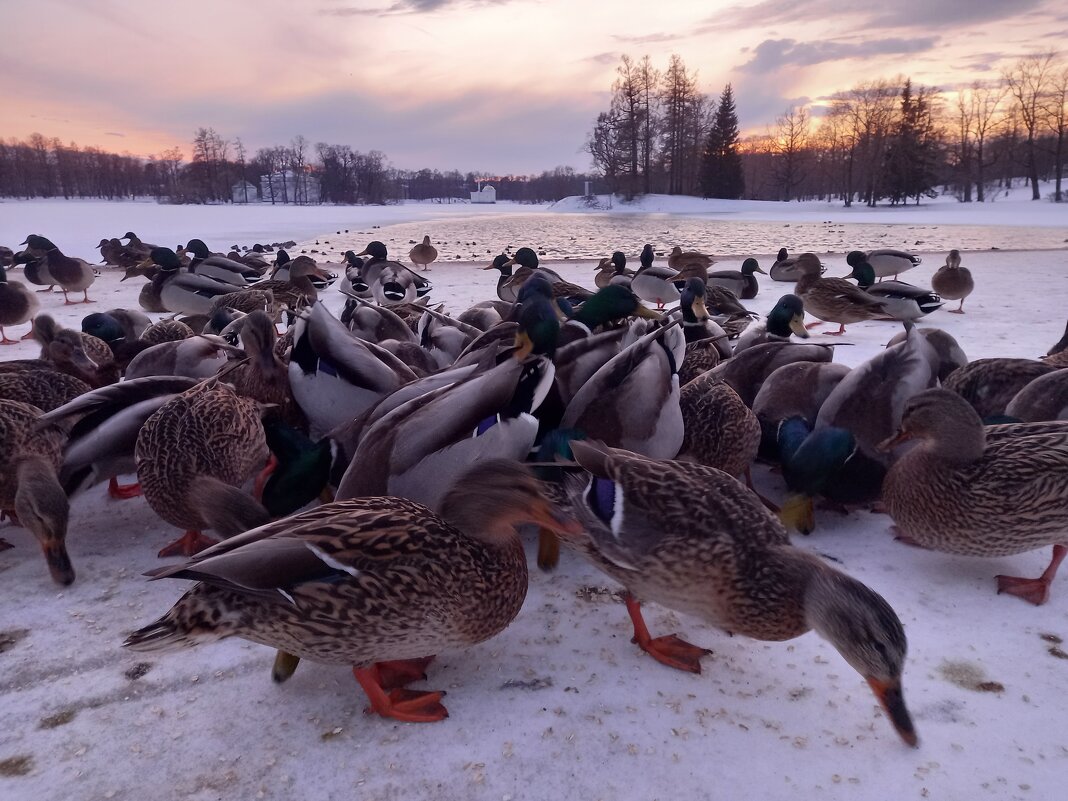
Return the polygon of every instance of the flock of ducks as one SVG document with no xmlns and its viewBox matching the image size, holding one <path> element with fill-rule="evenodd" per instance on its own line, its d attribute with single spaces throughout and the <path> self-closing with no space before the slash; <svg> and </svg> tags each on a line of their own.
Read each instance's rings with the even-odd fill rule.
<svg viewBox="0 0 1068 801">
<path fill-rule="evenodd" d="M 0 508 L 37 537 L 53 580 L 67 585 L 76 578 L 65 544 L 70 506 L 88 487 L 107 481 L 113 498 L 143 497 L 162 520 L 186 532 L 159 555 L 187 557 L 150 575 L 196 581 L 167 614 L 131 634 L 124 645 L 141 652 L 170 650 L 235 636 L 277 648 L 273 677 L 283 682 L 302 660 L 350 664 L 374 711 L 402 721 L 435 721 L 447 716 L 440 692 L 412 690 L 437 652 L 481 642 L 506 628 L 522 606 L 529 580 L 519 526 L 538 528 L 538 565 L 551 570 L 566 547 L 622 584 L 637 646 L 668 667 L 699 673 L 704 649 L 672 635 L 652 636 L 643 620 L 640 603 L 651 602 L 694 615 L 730 633 L 774 642 L 817 631 L 866 679 L 904 743 L 918 744 L 901 688 L 907 645 L 901 621 L 881 595 L 789 539 L 788 527 L 807 533 L 816 525 L 814 500 L 845 507 L 880 503 L 906 542 L 942 552 L 994 557 L 1053 545 L 1053 561 L 1039 579 L 998 576 L 998 590 L 1042 604 L 1068 541 L 1068 370 L 1068 333 L 1046 359 L 968 359 L 949 333 L 913 324 L 974 287 L 955 250 L 935 276 L 934 291 L 880 278 L 905 272 L 920 258 L 896 251 L 852 252 L 847 260 L 855 280 L 827 277 L 817 255 L 779 253 L 768 278 L 795 284 L 760 321 L 740 302 L 759 293 L 760 264 L 748 258 L 739 270 L 713 271 L 712 257 L 676 247 L 661 264 L 648 244 L 632 272 L 622 251 L 600 261 L 593 291 L 542 267 L 532 247 L 495 258 L 496 295 L 452 316 L 428 301 L 433 285 L 374 242 L 340 262 L 344 311 L 332 315 L 320 295 L 338 276 L 309 258 L 263 247 L 215 255 L 197 238 L 172 251 L 128 235 L 100 242 L 103 258 L 144 279 L 140 309 L 89 313 L 78 332 L 55 324 L 25 284 L 0 282 L 0 323 L 8 327 L 31 321 L 41 358 L 0 362 Z M 886 349 L 852 370 L 833 361 L 833 344 L 813 341 L 804 314 L 841 326 L 867 320 L 902 321 L 904 329 Z M 31 281 L 87 290 L 94 270 L 35 234 L 11 258 Z M 781 466 L 782 508 L 751 489 L 749 469 L 757 458 Z M 432 262 L 428 236 L 413 265 Z M 155 323 L 144 311 L 169 313 Z"/>
</svg>

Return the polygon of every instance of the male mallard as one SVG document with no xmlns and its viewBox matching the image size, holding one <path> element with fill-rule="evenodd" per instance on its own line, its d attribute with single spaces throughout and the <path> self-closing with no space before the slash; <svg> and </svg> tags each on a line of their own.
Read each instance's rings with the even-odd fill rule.
<svg viewBox="0 0 1068 801">
<path fill-rule="evenodd" d="M 421 266 L 425 272 L 430 264 L 438 258 L 438 251 L 431 243 L 429 235 L 425 235 L 421 243 L 414 246 L 409 253 L 409 258 L 413 263 Z"/>
<path fill-rule="evenodd" d="M 812 253 L 804 253 L 797 257 L 797 268 L 800 274 L 794 291 L 804 302 L 806 311 L 821 320 L 839 323 L 840 327 L 837 332 L 826 332 L 830 335 L 842 335 L 847 324 L 878 318 L 883 313 L 886 305 L 843 278 L 822 278 L 823 267 L 816 255 Z"/>
<path fill-rule="evenodd" d="M 925 327 L 917 329 L 921 335 L 925 337 L 934 350 L 938 360 L 937 374 L 940 382 L 945 382 L 951 373 L 967 364 L 969 359 L 955 338 L 942 329 Z M 907 330 L 897 333 L 887 344 L 887 348 L 904 341 L 908 334 Z"/>
<path fill-rule="evenodd" d="M 31 284 L 44 287 L 36 292 L 51 292 L 56 282 L 51 276 L 47 268 L 47 259 L 42 256 L 37 256 L 24 250 L 15 254 L 13 258 L 13 266 L 22 265 L 24 279 Z"/>
<path fill-rule="evenodd" d="M 16 401 L 0 400 L 0 510 L 14 512 L 20 524 L 32 532 L 41 545 L 51 576 L 56 583 L 69 586 L 76 576 L 65 546 L 69 512 L 68 500 L 55 475 L 61 463 L 64 432 L 60 427 L 53 425 L 37 425 L 42 412 L 37 407 Z"/>
<path fill-rule="evenodd" d="M 900 321 L 914 321 L 942 307 L 942 299 L 934 292 L 899 281 L 884 281 L 876 283 L 874 269 L 860 251 L 850 252 L 852 272 L 845 278 L 853 278 L 862 290 L 883 302 L 885 317 Z"/>
<path fill-rule="evenodd" d="M 362 280 L 368 287 L 368 293 L 384 267 L 391 266 L 399 272 L 406 272 L 407 276 L 403 281 L 405 287 L 409 282 L 414 285 L 417 299 L 427 295 L 433 289 L 433 284 L 425 277 L 420 275 L 397 262 L 388 260 L 388 251 L 384 243 L 377 241 L 372 241 L 360 252 L 352 255 L 351 260 L 346 252 L 346 263 L 353 263 L 363 256 L 370 256 L 360 269 Z"/>
<path fill-rule="evenodd" d="M 260 505 L 238 487 L 264 466 L 269 455 L 260 416 L 262 407 L 258 402 L 238 395 L 227 385 L 212 379 L 171 399 L 146 420 L 137 437 L 135 456 L 138 479 L 147 502 L 164 521 L 187 531 L 184 535 L 161 550 L 159 556 L 190 555 L 215 542 L 200 534 L 204 528 L 214 528 L 227 537 L 266 522 L 267 513 Z"/>
<path fill-rule="evenodd" d="M 205 243 L 199 239 L 190 239 L 185 250 L 193 256 L 187 271 L 242 288 L 255 284 L 263 279 L 263 272 L 251 266 L 210 251 Z"/>
<path fill-rule="evenodd" d="M 680 295 L 680 307 L 682 314 L 682 327 L 687 345 L 711 339 L 721 358 L 730 358 L 732 351 L 727 332 L 713 320 L 706 306 L 707 285 L 699 278 L 693 277 L 687 279 Z"/>
<path fill-rule="evenodd" d="M 774 341 L 770 341 L 749 348 L 718 365 L 715 369 L 715 375 L 731 386 L 747 406 L 751 406 L 763 382 L 773 371 L 786 364 L 797 362 L 831 362 L 833 355 L 833 346 L 828 345 Z"/>
<path fill-rule="evenodd" d="M 632 325 L 622 350 L 596 371 L 576 392 L 567 405 L 559 427 L 581 432 L 588 438 L 600 440 L 657 458 L 672 458 L 678 453 L 684 438 L 683 418 L 679 404 L 680 390 L 678 371 L 685 354 L 685 338 L 676 321 L 648 332 L 644 321 Z"/>
<path fill-rule="evenodd" d="M 739 271 L 731 270 L 716 271 L 707 274 L 707 283 L 728 289 L 741 299 L 751 299 L 757 297 L 759 286 L 754 273 L 766 274 L 755 258 L 746 258 Z"/>
<path fill-rule="evenodd" d="M 869 683 L 901 738 L 911 746 L 918 740 L 903 699 L 901 679 L 907 647 L 904 629 L 889 603 L 865 585 L 835 569 L 815 554 L 793 547 L 783 526 L 762 506 L 757 496 L 725 473 L 701 465 L 647 459 L 631 453 L 573 441 L 571 450 L 588 475 L 567 479 L 572 509 L 587 533 L 562 536 L 602 570 L 627 587 L 626 600 L 638 646 L 663 663 L 682 670 L 700 672 L 699 658 L 707 652 L 672 635 L 652 638 L 641 615 L 640 602 L 649 600 L 700 618 L 728 632 L 770 642 L 792 639 L 812 629 L 828 640 Z"/>
<path fill-rule="evenodd" d="M 30 252 L 45 259 L 49 275 L 60 287 L 63 292 L 66 306 L 78 303 L 91 303 L 87 293 L 88 288 L 95 280 L 96 274 L 92 264 L 80 258 L 69 257 L 62 253 L 56 245 L 46 238 L 38 235 L 30 235 L 24 243 Z M 83 291 L 84 301 L 70 301 L 68 295 L 69 291 Z"/>
<path fill-rule="evenodd" d="M 841 363 L 796 362 L 784 365 L 770 373 L 761 385 L 751 406 L 761 426 L 761 455 L 769 460 L 778 461 L 780 457 L 779 448 L 779 433 L 784 424 L 794 418 L 799 418 L 802 432 L 811 431 L 815 424 L 819 410 L 829 395 L 851 369 Z"/>
<path fill-rule="evenodd" d="M 680 290 L 673 282 L 678 279 L 678 270 L 674 269 L 669 266 L 655 266 L 654 261 L 654 252 L 650 244 L 645 244 L 640 256 L 640 268 L 631 280 L 631 289 L 637 296 L 646 301 L 656 303 L 658 308 L 662 308 L 668 303 L 673 302 L 679 298 Z"/>
<path fill-rule="evenodd" d="M 944 265 L 937 270 L 932 278 L 932 288 L 947 300 L 959 299 L 960 303 L 957 310 L 950 310 L 951 313 L 964 314 L 963 307 L 963 302 L 972 292 L 974 288 L 974 281 L 970 270 L 961 266 L 961 260 L 959 251 L 953 248 L 948 254 Z"/>
<path fill-rule="evenodd" d="M 6 268 L 0 266 L 0 345 L 18 344 L 18 340 L 9 339 L 4 331 L 5 327 L 15 326 L 31 321 L 39 309 L 40 304 L 36 294 L 28 289 L 21 282 L 8 282 Z M 27 338 L 33 335 L 29 332 Z"/>
<path fill-rule="evenodd" d="M 797 256 L 790 256 L 786 247 L 779 249 L 776 258 L 769 271 L 769 276 L 772 280 L 781 282 L 796 283 L 801 274 L 797 262 Z"/>
<path fill-rule="evenodd" d="M 150 259 L 159 269 L 150 280 L 151 290 L 143 289 L 139 304 L 148 311 L 154 311 L 158 305 L 167 311 L 185 314 L 209 314 L 214 298 L 236 291 L 234 284 L 185 271 L 175 251 L 165 247 L 152 248 Z"/>
<path fill-rule="evenodd" d="M 910 439 L 920 444 L 906 453 L 889 469 L 882 492 L 887 510 L 906 539 L 922 547 L 955 554 L 1000 558 L 1053 544 L 1053 557 L 1046 571 L 1036 580 L 998 575 L 998 593 L 1007 592 L 1039 605 L 1048 600 L 1050 585 L 1068 549 L 1068 423 L 1056 422 L 984 426 L 979 416 L 965 400 L 950 391 L 936 389 L 914 396 L 908 403 L 897 434 L 886 439 L 885 448 Z"/>
<path fill-rule="evenodd" d="M 360 498 L 327 504 L 248 532 L 216 546 L 185 565 L 153 571 L 153 576 L 199 580 L 164 617 L 131 635 L 124 645 L 140 651 L 174 650 L 235 635 L 316 662 L 349 664 L 377 714 L 409 722 L 433 722 L 447 717 L 441 692 L 415 692 L 402 687 L 421 678 L 429 661 L 440 651 L 474 645 L 502 632 L 518 614 L 526 594 L 528 579 L 525 555 L 515 526 L 529 521 L 562 534 L 578 530 L 543 498 L 538 483 L 517 463 L 495 460 L 476 465 L 444 499 L 440 516 L 412 501 L 389 497 Z"/>
<path fill-rule="evenodd" d="M 154 376 L 181 376 L 202 379 L 215 375 L 226 364 L 230 355 L 243 355 L 241 349 L 233 346 L 220 337 L 212 335 L 198 335 L 186 339 L 166 342 L 147 347 L 131 359 L 126 369 L 126 380 Z"/>
<path fill-rule="evenodd" d="M 600 260 L 596 267 L 598 272 L 595 278 L 595 284 L 599 289 L 612 285 L 620 285 L 629 289 L 634 272 L 626 268 L 627 261 L 626 256 L 622 251 L 615 251 L 610 258 Z"/>
<path fill-rule="evenodd" d="M 739 337 L 734 346 L 734 354 L 738 354 L 747 349 L 768 342 L 787 342 L 794 333 L 801 338 L 809 338 L 810 335 L 804 324 L 804 303 L 799 296 L 791 294 L 782 296 L 768 314 L 766 320 L 750 323 Z"/>
<path fill-rule="evenodd" d="M 911 269 L 922 263 L 922 258 L 904 251 L 893 249 L 876 249 L 865 252 L 861 251 L 851 251 L 847 256 L 847 263 L 852 267 L 858 260 L 866 260 L 871 264 L 877 277 L 881 279 L 893 275 L 896 280 L 898 274 Z"/>
</svg>

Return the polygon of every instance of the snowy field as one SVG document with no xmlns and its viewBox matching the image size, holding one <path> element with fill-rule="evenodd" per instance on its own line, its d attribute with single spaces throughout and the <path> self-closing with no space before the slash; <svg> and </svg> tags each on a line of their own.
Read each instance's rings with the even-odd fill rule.
<svg viewBox="0 0 1068 801">
<path fill-rule="evenodd" d="M 271 683 L 272 650 L 235 640 L 176 654 L 136 655 L 119 647 L 128 632 L 158 617 L 181 595 L 185 581 L 146 582 L 140 574 L 160 564 L 154 553 L 176 534 L 140 500 L 112 501 L 99 486 L 73 502 L 68 545 L 79 579 L 68 589 L 53 585 L 31 534 L 5 523 L 0 534 L 16 547 L 0 554 L 0 799 L 359 799 L 507 801 L 511 799 L 1062 799 L 1068 760 L 1068 577 L 1060 576 L 1044 608 L 995 594 L 994 574 L 1038 575 L 1048 562 L 1049 549 L 1011 558 L 983 560 L 928 553 L 893 542 L 885 515 L 820 513 L 818 531 L 796 543 L 828 555 L 887 598 L 905 624 L 910 644 L 903 688 L 921 740 L 918 750 L 902 745 L 860 676 L 815 634 L 777 645 L 728 636 L 688 617 L 649 604 L 645 616 L 654 635 L 673 632 L 712 651 L 700 677 L 669 670 L 638 651 L 616 585 L 567 552 L 552 576 L 532 570 L 529 596 L 516 622 L 498 637 L 467 651 L 440 654 L 425 686 L 448 691 L 449 720 L 435 724 L 404 724 L 363 714 L 366 701 L 348 669 L 304 663 L 285 686 Z M 0 203 L 0 244 L 15 244 L 33 229 L 86 258 L 100 237 L 127 231 L 170 244 L 197 234 L 214 244 L 295 238 L 305 247 L 336 229 L 426 220 L 427 233 L 450 207 L 251 209 L 112 204 Z M 962 316 L 937 312 L 926 321 L 957 336 L 969 357 L 1040 355 L 1062 335 L 1068 302 L 1068 251 L 965 253 L 978 285 Z M 495 274 L 477 270 L 484 262 L 463 260 L 431 270 L 435 297 L 454 313 L 494 294 Z M 43 310 L 74 327 L 87 312 L 135 305 L 139 285 L 107 271 L 91 289 L 96 305 L 63 307 L 60 294 L 43 298 Z M 834 358 L 852 366 L 871 356 L 900 329 L 889 322 L 851 324 Z M 1068 212 L 1049 203 L 998 204 L 966 209 L 972 218 L 989 213 L 991 225 L 1034 224 Z M 760 296 L 746 305 L 764 313 L 791 287 L 762 277 Z M 940 203 L 916 212 L 932 223 L 962 222 L 956 204 Z M 592 261 L 553 263 L 570 280 L 592 286 Z M 925 285 L 946 254 L 925 252 L 923 265 L 902 278 Z M 849 210 L 769 204 L 768 214 L 846 214 Z M 758 467 L 757 484 L 772 499 L 783 497 L 782 479 Z M 3 359 L 34 357 L 36 348 L 27 343 L 3 349 Z M 841 255 L 825 256 L 830 276 L 848 272 Z M 325 299 L 336 310 L 342 298 L 331 288 Z M 786 241 L 792 251 L 806 250 L 804 241 Z"/>
</svg>

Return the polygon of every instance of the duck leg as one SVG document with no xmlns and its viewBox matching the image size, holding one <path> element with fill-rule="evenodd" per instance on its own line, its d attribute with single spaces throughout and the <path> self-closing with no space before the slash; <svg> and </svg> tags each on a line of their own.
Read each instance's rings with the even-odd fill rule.
<svg viewBox="0 0 1068 801">
<path fill-rule="evenodd" d="M 141 495 L 141 487 L 139 481 L 132 484 L 122 485 L 118 484 L 117 477 L 110 477 L 108 488 L 108 495 L 113 498 L 121 500 L 134 498 Z"/>
<path fill-rule="evenodd" d="M 97 302 L 88 298 L 87 289 L 83 291 L 84 300 L 80 303 L 93 303 Z"/>
<path fill-rule="evenodd" d="M 806 331 L 820 326 L 824 324 L 823 321 L 817 320 L 817 321 L 805 324 Z"/>
<path fill-rule="evenodd" d="M 19 344 L 19 340 L 14 340 L 7 337 L 5 332 L 3 326 L 0 326 L 0 345 L 6 345 Z"/>
<path fill-rule="evenodd" d="M 448 712 L 440 702 L 445 693 L 438 691 L 420 692 L 403 689 L 393 689 L 388 695 L 381 683 L 378 667 L 374 665 L 369 668 L 353 668 L 353 673 L 371 704 L 368 713 L 376 713 L 383 717 L 388 717 L 407 722 L 436 722 L 448 717 Z"/>
<path fill-rule="evenodd" d="M 183 535 L 167 545 L 157 553 L 159 558 L 167 558 L 175 556 L 183 556 L 190 557 L 218 543 L 218 540 L 208 537 L 196 530 L 189 530 Z"/>
<path fill-rule="evenodd" d="M 49 285 L 48 287 L 43 289 L 37 290 L 36 291 L 40 293 L 49 292 L 53 291 L 54 287 L 54 285 Z"/>
<path fill-rule="evenodd" d="M 1048 601 L 1050 586 L 1061 563 L 1068 554 L 1068 546 L 1061 544 L 1054 544 L 1051 562 L 1040 577 L 1032 579 L 1001 575 L 996 576 L 998 584 L 998 594 L 1005 593 L 1017 596 L 1035 605 L 1042 605 Z"/>
<path fill-rule="evenodd" d="M 374 668 L 377 672 L 380 686 L 385 690 L 392 690 L 405 688 L 409 683 L 427 680 L 426 669 L 436 656 L 432 655 L 427 657 L 403 660 L 388 660 L 375 663 Z"/>
<path fill-rule="evenodd" d="M 555 533 L 545 528 L 539 528 L 538 535 L 537 565 L 542 571 L 550 572 L 558 565 L 560 554 L 560 541 Z"/>
<path fill-rule="evenodd" d="M 824 335 L 837 336 L 843 335 L 846 331 L 845 324 L 840 322 L 840 327 L 838 331 L 834 332 L 824 332 Z"/>
<path fill-rule="evenodd" d="M 962 314 L 966 314 L 963 310 L 963 305 L 964 299 L 962 298 L 958 307 L 958 309 L 954 310 L 950 310 L 949 313 Z"/>
<path fill-rule="evenodd" d="M 697 647 L 679 638 L 673 634 L 652 638 L 641 614 L 640 602 L 628 592 L 625 596 L 625 601 L 634 629 L 634 636 L 632 641 L 658 661 L 670 667 L 687 672 L 701 673 L 700 657 L 711 654 L 710 650 Z"/>
<path fill-rule="evenodd" d="M 253 497 L 258 501 L 262 503 L 265 486 L 269 478 L 277 468 L 279 464 L 274 454 L 271 453 L 263 470 L 258 475 L 255 482 L 253 492 Z"/>
</svg>

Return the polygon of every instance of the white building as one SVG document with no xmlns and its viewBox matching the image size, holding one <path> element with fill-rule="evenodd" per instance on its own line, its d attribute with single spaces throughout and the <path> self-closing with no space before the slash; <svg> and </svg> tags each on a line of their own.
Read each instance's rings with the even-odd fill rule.
<svg viewBox="0 0 1068 801">
<path fill-rule="evenodd" d="M 232 199 L 232 203 L 247 203 L 259 201 L 259 191 L 255 185 L 248 181 L 243 180 L 234 184 L 231 189 Z"/>
<path fill-rule="evenodd" d="M 320 182 L 317 176 L 309 174 L 298 175 L 289 170 L 260 177 L 260 198 L 264 203 L 275 203 L 317 204 L 322 202 Z"/>
<path fill-rule="evenodd" d="M 486 184 L 478 191 L 474 191 L 470 192 L 470 203 L 496 203 L 496 191 L 494 186 Z"/>
</svg>

